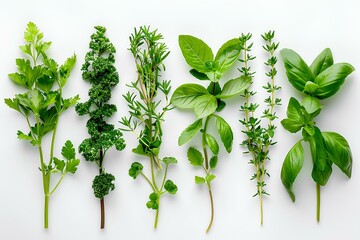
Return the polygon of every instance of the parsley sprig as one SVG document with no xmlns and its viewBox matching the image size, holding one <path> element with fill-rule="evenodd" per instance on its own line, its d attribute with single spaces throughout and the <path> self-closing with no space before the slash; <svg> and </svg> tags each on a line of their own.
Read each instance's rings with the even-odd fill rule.
<svg viewBox="0 0 360 240">
<path fill-rule="evenodd" d="M 20 58 L 16 59 L 16 64 L 19 72 L 8 74 L 9 78 L 19 86 L 26 90 L 26 92 L 17 94 L 13 99 L 8 98 L 4 101 L 9 107 L 18 112 L 24 117 L 29 128 L 29 132 L 25 133 L 19 130 L 17 134 L 19 139 L 29 141 L 33 146 L 37 146 L 39 152 L 40 164 L 39 170 L 40 170 L 43 178 L 44 204 L 44 228 L 48 228 L 48 210 L 50 197 L 59 186 L 66 174 L 70 173 L 74 174 L 80 161 L 76 157 L 75 150 L 73 144 L 68 140 L 62 148 L 61 154 L 63 159 L 58 158 L 54 156 L 55 144 L 58 123 L 62 113 L 75 104 L 79 100 L 78 96 L 65 99 L 62 93 L 65 85 L 75 64 L 76 60 L 75 54 L 69 58 L 60 66 L 56 61 L 48 56 L 47 52 L 52 43 L 43 41 L 43 34 L 34 23 L 28 22 L 24 37 L 26 45 L 20 47 L 21 51 L 28 57 L 24 59 Z M 52 133 L 49 158 L 46 163 L 43 148 L 43 140 L 46 135 Z M 55 186 L 51 188 L 51 180 L 52 174 L 61 174 Z"/>
<path fill-rule="evenodd" d="M 104 164 L 105 156 L 107 152 L 111 147 L 115 146 L 116 150 L 120 151 L 125 148 L 125 143 L 122 137 L 122 133 L 111 124 L 107 123 L 105 120 L 113 115 L 117 110 L 116 105 L 107 103 L 111 100 L 111 91 L 119 82 L 119 78 L 118 73 L 114 65 L 116 52 L 115 48 L 108 38 L 105 36 L 106 28 L 101 26 L 95 26 L 96 32 L 91 35 L 91 40 L 89 45 L 90 50 L 85 57 L 85 62 L 82 67 L 82 75 L 83 79 L 91 84 L 89 92 L 89 99 L 85 102 L 76 105 L 76 110 L 79 115 L 89 115 L 90 117 L 87 123 L 88 132 L 90 136 L 81 143 L 79 147 L 79 151 L 87 161 L 93 162 L 98 166 L 99 174 L 94 179 L 92 185 L 95 197 L 100 198 L 101 218 L 101 229 L 105 228 L 105 214 L 104 197 L 111 191 L 115 189 L 114 181 L 115 177 L 111 174 L 105 171 Z"/>
</svg>

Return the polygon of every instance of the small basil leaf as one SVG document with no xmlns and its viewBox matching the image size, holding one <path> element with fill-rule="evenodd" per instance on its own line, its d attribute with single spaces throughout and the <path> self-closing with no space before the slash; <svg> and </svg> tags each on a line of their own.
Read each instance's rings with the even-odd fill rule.
<svg viewBox="0 0 360 240">
<path fill-rule="evenodd" d="M 323 132 L 322 134 L 324 139 L 326 148 L 328 155 L 329 160 L 330 160 L 336 165 L 350 178 L 351 178 L 352 166 L 352 155 L 350 147 L 348 143 L 344 137 L 337 133 L 333 132 Z"/>
<path fill-rule="evenodd" d="M 212 169 L 216 168 L 218 161 L 218 156 L 213 156 L 210 160 L 210 168 Z"/>
<path fill-rule="evenodd" d="M 222 141 L 225 148 L 228 153 L 230 153 L 232 149 L 233 138 L 233 134 L 232 130 L 230 126 L 224 119 L 217 115 L 212 115 L 216 117 L 216 127 L 218 132 L 220 136 L 221 141 Z"/>
<path fill-rule="evenodd" d="M 313 166 L 312 173 L 312 177 L 314 181 L 322 186 L 325 186 L 328 180 L 332 173 L 332 171 L 331 162 L 329 162 L 328 161 L 323 170 L 319 169 L 317 165 L 315 163 Z"/>
<path fill-rule="evenodd" d="M 317 56 L 310 66 L 310 68 L 312 72 L 315 77 L 320 73 L 329 67 L 334 64 L 332 53 L 330 49 L 328 48 L 326 48 Z"/>
<path fill-rule="evenodd" d="M 308 66 L 300 56 L 294 51 L 290 49 L 283 49 L 280 51 L 285 67 L 287 76 L 290 83 L 298 90 L 302 92 L 305 88 L 306 82 L 315 80 L 314 79 L 314 77 L 309 67 Z"/>
<path fill-rule="evenodd" d="M 206 182 L 205 179 L 205 178 L 197 176 L 195 176 L 195 183 L 198 184 L 202 184 Z"/>
<path fill-rule="evenodd" d="M 205 73 L 209 71 L 208 67 L 206 66 L 206 62 L 209 61 L 213 61 L 214 56 L 213 55 L 211 48 L 203 41 L 202 40 L 192 36 L 188 35 L 180 35 L 178 40 L 180 48 L 185 59 L 189 66 L 198 71 L 198 72 Z"/>
<path fill-rule="evenodd" d="M 222 91 L 215 97 L 223 99 L 226 98 L 230 98 L 241 93 L 247 89 L 251 84 L 252 79 L 250 78 L 252 77 L 242 76 L 241 77 L 234 79 L 230 80 L 224 84 Z"/>
<path fill-rule="evenodd" d="M 178 140 L 178 145 L 180 146 L 184 144 L 194 137 L 195 136 L 197 132 L 199 132 L 202 126 L 202 119 L 198 119 L 198 120 L 188 126 L 181 134 Z"/>
<path fill-rule="evenodd" d="M 188 159 L 193 166 L 202 166 L 204 159 L 201 153 L 196 149 L 192 147 L 191 146 L 188 150 L 187 155 Z"/>
<path fill-rule="evenodd" d="M 303 92 L 307 94 L 313 95 L 319 87 L 318 85 L 310 81 L 307 81 L 305 86 Z"/>
<path fill-rule="evenodd" d="M 219 146 L 215 138 L 211 135 L 206 133 L 205 135 L 205 139 L 206 143 L 209 147 L 212 152 L 216 155 L 218 155 L 219 151 Z"/>
<path fill-rule="evenodd" d="M 293 202 L 295 202 L 295 196 L 292 189 L 293 185 L 293 184 L 303 165 L 304 159 L 304 151 L 301 142 L 303 140 L 300 140 L 291 148 L 284 160 L 281 171 L 281 180 L 283 184 L 287 190 Z"/>
<path fill-rule="evenodd" d="M 300 123 L 294 120 L 290 119 L 286 118 L 288 119 L 283 119 L 281 122 L 281 123 L 286 130 L 292 133 L 294 133 L 298 132 L 302 128 L 304 124 L 302 123 Z"/>
<path fill-rule="evenodd" d="M 218 106 L 217 104 L 217 100 L 213 95 L 207 94 L 205 95 L 203 95 L 195 99 L 194 110 L 195 113 L 198 118 L 203 118 L 207 116 L 212 114 L 216 110 Z"/>
<path fill-rule="evenodd" d="M 336 93 L 344 82 L 346 77 L 350 74 L 355 70 L 353 66 L 347 63 L 338 63 L 331 66 L 322 72 L 316 77 L 314 82 L 319 86 L 314 95 L 315 96 L 320 99 L 324 99 L 330 97 Z"/>
<path fill-rule="evenodd" d="M 310 144 L 311 153 L 314 164 L 316 165 L 318 169 L 322 171 L 324 170 L 327 163 L 327 159 L 325 144 L 323 137 L 319 128 L 315 127 L 314 126 L 315 131 L 313 135 L 309 138 Z M 308 133 L 311 135 L 309 132 Z"/>
<path fill-rule="evenodd" d="M 171 98 L 171 103 L 175 106 L 181 108 L 193 108 L 195 104 L 195 100 L 199 97 L 209 93 L 208 92 L 203 86 L 196 84 L 183 84 L 175 90 Z"/>
<path fill-rule="evenodd" d="M 318 99 L 314 97 L 310 96 L 306 96 L 302 101 L 301 104 L 309 114 L 311 114 L 315 112 L 320 109 L 322 109 L 323 105 L 321 105 Z"/>
<path fill-rule="evenodd" d="M 237 38 L 235 38 L 230 40 L 223 44 L 221 48 L 218 51 L 214 60 L 218 63 L 217 70 L 223 73 L 229 69 L 234 63 L 237 60 L 242 48 L 240 40 Z"/>
</svg>

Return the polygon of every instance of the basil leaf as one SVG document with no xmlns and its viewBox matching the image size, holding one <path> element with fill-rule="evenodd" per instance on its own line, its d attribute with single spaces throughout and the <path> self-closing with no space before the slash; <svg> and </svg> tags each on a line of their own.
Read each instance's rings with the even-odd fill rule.
<svg viewBox="0 0 360 240">
<path fill-rule="evenodd" d="M 304 159 L 304 150 L 301 143 L 302 140 L 300 140 L 291 148 L 284 160 L 281 171 L 281 180 L 287 191 L 288 191 L 289 195 L 293 202 L 295 202 L 295 196 L 292 189 L 293 185 L 293 184 L 303 165 Z"/>
<path fill-rule="evenodd" d="M 303 92 L 310 95 L 313 95 L 319 87 L 318 85 L 310 81 L 308 81 L 305 86 Z"/>
<path fill-rule="evenodd" d="M 202 86 L 197 84 L 184 84 L 182 85 L 176 89 L 171 98 L 171 103 L 175 106 L 181 108 L 193 108 L 195 103 L 195 100 L 200 96 L 207 94 L 209 94 L 207 90 Z"/>
<path fill-rule="evenodd" d="M 317 165 L 315 163 L 313 166 L 312 173 L 312 177 L 314 181 L 322 186 L 325 186 L 328 180 L 332 173 L 332 170 L 331 163 L 327 162 L 324 169 L 323 170 L 319 169 Z"/>
<path fill-rule="evenodd" d="M 220 136 L 221 141 L 222 141 L 225 148 L 228 153 L 230 153 L 232 149 L 233 138 L 233 134 L 232 130 L 230 126 L 224 119 L 217 115 L 213 115 L 215 118 L 216 116 L 216 127 L 218 132 Z"/>
<path fill-rule="evenodd" d="M 294 120 L 290 119 L 286 118 L 288 119 L 283 119 L 281 122 L 281 123 L 286 130 L 292 133 L 294 133 L 298 132 L 302 128 L 304 124 L 302 123 L 300 123 Z"/>
<path fill-rule="evenodd" d="M 198 118 L 203 118 L 211 114 L 216 110 L 218 106 L 217 103 L 217 99 L 212 95 L 208 94 L 197 97 L 195 100 L 194 109 L 194 111 L 195 113 Z"/>
<path fill-rule="evenodd" d="M 230 40 L 223 44 L 221 48 L 218 51 L 215 58 L 215 62 L 217 62 L 216 68 L 219 72 L 223 73 L 229 69 L 234 63 L 237 60 L 242 48 L 239 38 L 235 38 Z"/>
<path fill-rule="evenodd" d="M 206 133 L 205 135 L 205 139 L 206 143 L 209 147 L 212 152 L 216 155 L 218 155 L 219 151 L 219 146 L 215 138 L 211 135 Z"/>
<path fill-rule="evenodd" d="M 195 183 L 198 184 L 202 184 L 206 182 L 205 178 L 197 176 L 195 176 Z"/>
<path fill-rule="evenodd" d="M 188 150 L 187 155 L 188 159 L 193 166 L 202 166 L 204 159 L 201 153 L 196 149 L 192 147 L 191 146 Z"/>
<path fill-rule="evenodd" d="M 310 66 L 310 68 L 312 72 L 315 77 L 321 73 L 323 71 L 329 67 L 334 64 L 332 53 L 330 49 L 328 48 L 326 48 L 317 56 Z"/>
<path fill-rule="evenodd" d="M 301 104 L 309 114 L 311 114 L 315 112 L 320 109 L 322 109 L 323 105 L 321 105 L 318 99 L 314 97 L 310 96 L 306 96 L 302 101 Z"/>
<path fill-rule="evenodd" d="M 180 35 L 178 40 L 180 48 L 185 59 L 189 66 L 202 73 L 207 73 L 210 69 L 206 66 L 206 62 L 208 61 L 212 61 L 214 57 L 211 48 L 203 41 L 202 40 L 192 36 L 188 35 Z"/>
<path fill-rule="evenodd" d="M 318 169 L 322 171 L 325 169 L 327 162 L 326 156 L 327 158 L 325 144 L 323 137 L 319 128 L 315 127 L 314 126 L 315 132 L 310 138 L 309 137 L 311 153 L 314 164 L 316 165 Z"/>
<path fill-rule="evenodd" d="M 320 87 L 317 90 L 314 95 L 315 96 L 320 99 L 324 99 L 329 97 L 333 95 L 339 90 L 341 86 L 344 82 L 346 77 L 350 74 L 355 70 L 353 66 L 347 63 L 338 63 L 331 66 L 322 72 L 316 77 L 314 82 Z"/>
<path fill-rule="evenodd" d="M 351 178 L 352 166 L 352 155 L 350 147 L 348 143 L 344 137 L 337 133 L 333 132 L 323 132 L 322 134 L 324 139 L 326 148 L 328 155 L 329 160 L 330 160 L 336 165 L 350 178 Z"/>
<path fill-rule="evenodd" d="M 288 104 L 287 111 L 287 117 L 292 120 L 299 122 L 303 122 L 303 118 L 300 111 L 301 107 L 300 103 L 293 97 L 291 97 Z"/>
<path fill-rule="evenodd" d="M 190 74 L 199 80 L 209 80 L 208 76 L 206 74 L 196 71 L 198 70 L 192 69 L 188 72 L 190 72 Z"/>
<path fill-rule="evenodd" d="M 252 77 L 242 76 L 241 77 L 234 79 L 230 80 L 224 84 L 222 91 L 215 97 L 223 99 L 226 98 L 230 98 L 241 93 L 247 89 L 251 84 L 252 79 L 250 78 Z"/>
<path fill-rule="evenodd" d="M 188 126 L 181 134 L 178 140 L 178 145 L 180 146 L 184 144 L 194 137 L 195 136 L 197 132 L 199 132 L 202 126 L 202 119 L 198 119 L 193 123 Z"/>
<path fill-rule="evenodd" d="M 211 169 L 212 169 L 216 168 L 218 161 L 218 156 L 213 156 L 210 160 L 210 164 L 209 164 Z"/>
<path fill-rule="evenodd" d="M 307 81 L 313 81 L 314 77 L 309 67 L 308 66 L 300 56 L 294 51 L 290 49 L 282 49 L 280 52 L 285 66 L 286 72 L 288 78 L 290 83 L 299 91 L 303 91 Z"/>
</svg>

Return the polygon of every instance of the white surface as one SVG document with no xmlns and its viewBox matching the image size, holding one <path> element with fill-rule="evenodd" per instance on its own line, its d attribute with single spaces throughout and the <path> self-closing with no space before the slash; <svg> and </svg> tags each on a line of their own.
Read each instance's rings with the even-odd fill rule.
<svg viewBox="0 0 360 240">
<path fill-rule="evenodd" d="M 182 147 L 177 147 L 177 139 L 182 130 L 195 119 L 189 111 L 174 110 L 166 116 L 162 156 L 172 155 L 178 158 L 179 164 L 171 169 L 169 175 L 179 187 L 177 195 L 163 197 L 158 229 L 153 229 L 154 212 L 144 206 L 151 189 L 141 178 L 135 181 L 127 175 L 130 164 L 139 158 L 130 152 L 136 143 L 132 135 L 125 135 L 128 146 L 123 152 L 111 151 L 107 156 L 105 167 L 116 176 L 116 189 L 106 199 L 106 230 L 99 230 L 100 213 L 99 204 L 92 194 L 91 182 L 97 170 L 94 165 L 82 161 L 75 176 L 67 176 L 60 187 L 50 200 L 49 230 L 43 230 L 43 196 L 37 149 L 16 139 L 16 130 L 26 128 L 24 119 L 1 103 L 0 108 L 1 143 L 0 174 L 0 240 L 47 239 L 127 239 L 191 240 L 206 239 L 315 239 L 346 240 L 359 239 L 360 230 L 358 216 L 360 212 L 359 119 L 358 105 L 360 98 L 359 72 L 355 72 L 347 80 L 337 95 L 328 101 L 317 122 L 322 130 L 337 131 L 347 138 L 353 150 L 353 178 L 349 181 L 336 167 L 326 187 L 322 188 L 321 223 L 315 221 L 315 185 L 310 177 L 311 163 L 309 157 L 295 184 L 296 204 L 292 203 L 282 185 L 279 177 L 282 161 L 290 147 L 296 142 L 299 136 L 291 135 L 279 126 L 276 136 L 278 143 L 271 151 L 272 161 L 267 165 L 271 178 L 267 180 L 267 189 L 272 195 L 264 200 L 264 226 L 259 225 L 258 199 L 251 196 L 255 191 L 255 182 L 249 180 L 253 172 L 247 156 L 242 155 L 239 143 L 244 139 L 238 121 L 242 116 L 238 110 L 243 101 L 238 98 L 231 101 L 221 115 L 228 119 L 235 134 L 233 152 L 227 156 L 221 148 L 220 161 L 215 173 L 217 177 L 213 184 L 216 213 L 212 230 L 205 234 L 210 212 L 208 194 L 204 186 L 196 186 L 193 178 L 202 171 L 192 168 L 186 158 L 186 149 L 195 142 Z M 178 47 L 177 38 L 179 34 L 190 34 L 202 38 L 214 49 L 218 49 L 222 43 L 243 33 L 253 32 L 254 52 L 258 58 L 254 67 L 257 72 L 255 82 L 260 86 L 264 70 L 262 63 L 265 59 L 261 46 L 260 34 L 271 29 L 276 30 L 276 39 L 281 41 L 281 48 L 288 47 L 297 51 L 309 63 L 325 47 L 331 47 L 336 62 L 347 61 L 360 70 L 359 28 L 354 24 L 360 22 L 358 1 L 335 0 L 319 1 L 306 0 L 300 1 L 244 1 L 236 0 L 211 1 L 207 0 L 157 1 L 150 0 L 126 1 L 44 1 L 1 1 L 0 13 L 1 34 L 0 43 L 0 99 L 12 96 L 20 90 L 7 78 L 7 74 L 15 71 L 15 58 L 23 56 L 17 46 L 23 44 L 23 33 L 28 21 L 34 21 L 44 33 L 45 39 L 53 41 L 51 56 L 61 62 L 75 51 L 78 56 L 78 62 L 64 91 L 64 96 L 72 96 L 80 92 L 81 99 L 87 99 L 88 84 L 82 80 L 80 71 L 94 25 L 105 25 L 108 30 L 107 34 L 117 49 L 116 64 L 122 81 L 113 93 L 112 101 L 117 104 L 119 111 L 112 120 L 115 124 L 128 110 L 121 95 L 128 89 L 124 86 L 135 78 L 135 70 L 130 52 L 128 37 L 135 26 L 148 25 L 158 29 L 164 36 L 171 53 L 166 61 L 167 71 L 165 77 L 172 80 L 173 89 L 184 83 L 194 81 Z M 77 116 L 74 109 L 70 109 L 61 118 L 57 138 L 57 154 L 65 139 L 71 139 L 77 147 L 87 135 L 85 126 L 86 118 Z M 283 66 L 279 64 L 278 83 L 283 87 L 280 94 L 284 103 L 283 107 L 277 109 L 281 120 L 285 115 L 287 101 L 292 94 L 300 97 L 286 79 Z M 258 97 L 264 98 L 264 92 L 259 89 Z"/>
</svg>

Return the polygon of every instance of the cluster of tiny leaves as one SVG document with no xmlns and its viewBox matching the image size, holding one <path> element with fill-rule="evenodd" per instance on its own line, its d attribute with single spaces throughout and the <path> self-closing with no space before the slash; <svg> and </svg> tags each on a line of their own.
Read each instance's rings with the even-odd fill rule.
<svg viewBox="0 0 360 240">
<path fill-rule="evenodd" d="M 105 35 L 106 28 L 99 26 L 95 26 L 96 32 L 91 35 L 90 50 L 85 57 L 85 62 L 82 66 L 82 77 L 92 85 L 88 93 L 89 97 L 87 101 L 76 105 L 76 111 L 80 116 L 85 115 L 89 115 L 90 117 L 86 124 L 90 138 L 85 139 L 79 146 L 79 151 L 87 161 L 95 162 L 99 168 L 102 176 L 96 176 L 93 183 L 94 195 L 103 197 L 115 188 L 112 183 L 113 177 L 109 177 L 109 174 L 104 175 L 103 162 L 106 151 L 114 146 L 119 151 L 125 148 L 124 140 L 119 129 L 115 129 L 114 125 L 108 123 L 104 120 L 111 117 L 117 110 L 116 105 L 108 103 L 111 97 L 111 91 L 119 82 L 119 77 L 116 69 L 114 65 L 115 61 L 114 55 L 116 51 L 114 46 Z M 104 188 L 105 181 L 107 187 Z"/>
<path fill-rule="evenodd" d="M 257 180 L 257 191 L 254 196 L 268 194 L 264 189 L 266 185 L 264 178 L 269 175 L 265 167 L 265 161 L 270 160 L 269 155 L 269 146 L 276 144 L 273 141 L 274 134 L 276 127 L 273 122 L 277 117 L 274 111 L 274 107 L 281 104 L 281 100 L 277 98 L 275 100 L 275 92 L 281 88 L 274 84 L 274 79 L 277 73 L 275 66 L 277 62 L 277 58 L 274 54 L 279 44 L 273 42 L 274 32 L 270 31 L 261 36 L 266 43 L 263 47 L 265 51 L 269 53 L 270 57 L 264 64 L 270 69 L 265 75 L 270 79 L 263 87 L 269 94 L 269 97 L 264 100 L 267 106 L 260 119 L 255 116 L 256 109 L 260 106 L 256 103 L 250 102 L 250 98 L 257 93 L 249 90 L 247 90 L 243 95 L 245 98 L 245 102 L 243 106 L 241 106 L 241 111 L 245 113 L 245 118 L 240 121 L 246 129 L 242 131 L 246 136 L 246 139 L 240 144 L 247 147 L 247 153 L 251 155 L 251 159 L 249 163 L 254 165 L 256 170 L 251 180 Z M 252 38 L 252 34 L 242 35 L 240 39 L 244 47 L 244 57 L 238 60 L 244 64 L 244 66 L 238 70 L 245 76 L 254 76 L 255 72 L 252 72 L 249 62 L 255 59 L 255 57 L 249 54 L 254 43 L 248 44 L 248 41 Z M 266 127 L 262 127 L 262 119 L 268 119 L 268 123 Z"/>
</svg>

